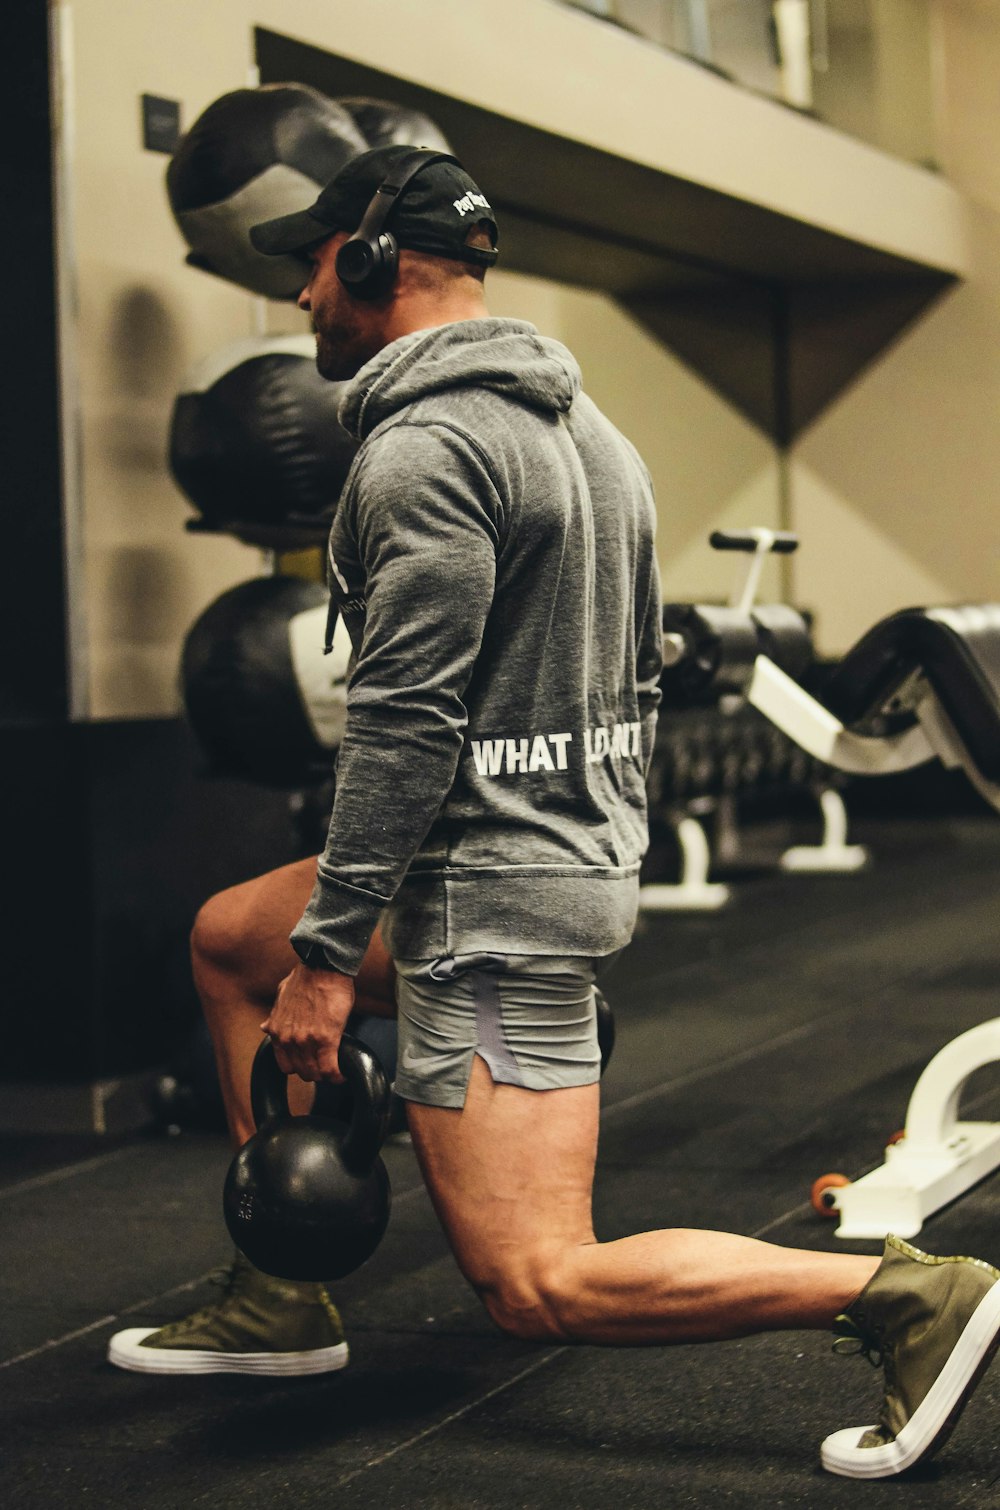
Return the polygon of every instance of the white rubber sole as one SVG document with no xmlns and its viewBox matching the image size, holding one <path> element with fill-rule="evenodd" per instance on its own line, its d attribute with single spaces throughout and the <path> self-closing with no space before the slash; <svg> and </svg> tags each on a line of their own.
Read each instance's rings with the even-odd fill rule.
<svg viewBox="0 0 1000 1510">
<path fill-rule="evenodd" d="M 109 1362 L 124 1369 L 143 1373 L 184 1375 L 222 1373 L 280 1376 L 304 1376 L 343 1369 L 350 1359 L 347 1342 L 330 1347 L 297 1352 L 228 1354 L 204 1350 L 155 1348 L 139 1345 L 159 1328 L 130 1328 L 114 1334 L 109 1341 L 107 1356 Z"/>
<path fill-rule="evenodd" d="M 894 1441 L 878 1447 L 861 1448 L 857 1445 L 869 1427 L 846 1428 L 830 1435 L 821 1444 L 821 1463 L 831 1473 L 857 1479 L 889 1478 L 909 1468 L 946 1440 L 960 1411 L 1000 1342 L 1000 1281 L 988 1290 L 969 1320 L 956 1345 L 926 1397 Z"/>
</svg>

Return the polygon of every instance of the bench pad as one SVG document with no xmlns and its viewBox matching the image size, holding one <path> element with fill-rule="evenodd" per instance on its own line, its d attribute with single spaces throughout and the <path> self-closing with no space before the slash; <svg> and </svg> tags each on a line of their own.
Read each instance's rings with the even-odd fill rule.
<svg viewBox="0 0 1000 1510">
<path fill-rule="evenodd" d="M 901 707 L 893 700 L 915 672 L 920 673 L 937 698 L 965 746 L 974 765 L 988 782 L 1000 783 L 1000 604 L 985 604 L 944 608 L 903 610 L 881 621 L 865 634 L 834 671 L 823 689 L 822 702 L 849 729 L 877 717 L 913 710 L 915 706 Z"/>
</svg>

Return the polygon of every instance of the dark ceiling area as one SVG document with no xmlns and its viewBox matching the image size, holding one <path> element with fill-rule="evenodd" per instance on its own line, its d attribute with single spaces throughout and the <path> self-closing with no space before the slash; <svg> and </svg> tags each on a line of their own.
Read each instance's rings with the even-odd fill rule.
<svg viewBox="0 0 1000 1510">
<path fill-rule="evenodd" d="M 265 29 L 256 29 L 256 53 L 262 83 L 300 81 L 333 96 L 368 95 L 422 110 L 436 122 L 491 200 L 501 227 L 503 268 L 606 292 L 780 446 L 788 445 L 954 279 L 949 275 L 711 189 L 540 129 Z"/>
</svg>

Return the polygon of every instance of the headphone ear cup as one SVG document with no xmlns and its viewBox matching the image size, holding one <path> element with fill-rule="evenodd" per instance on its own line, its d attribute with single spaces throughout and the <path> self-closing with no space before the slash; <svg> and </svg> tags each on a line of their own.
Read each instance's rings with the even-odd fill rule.
<svg viewBox="0 0 1000 1510">
<path fill-rule="evenodd" d="M 340 282 L 352 292 L 358 292 L 370 278 L 375 264 L 375 246 L 371 242 L 358 238 L 351 238 L 338 251 L 335 264 L 335 271 Z"/>
<path fill-rule="evenodd" d="M 395 279 L 398 263 L 398 247 L 394 237 L 389 232 L 381 232 L 375 241 L 359 237 L 349 239 L 338 251 L 335 266 L 337 277 L 353 296 L 360 299 L 375 299 L 387 291 Z"/>
<path fill-rule="evenodd" d="M 393 235 L 388 231 L 378 234 L 378 244 L 380 256 L 378 265 L 376 294 L 380 295 L 388 291 L 395 280 L 398 270 L 398 243 Z"/>
</svg>

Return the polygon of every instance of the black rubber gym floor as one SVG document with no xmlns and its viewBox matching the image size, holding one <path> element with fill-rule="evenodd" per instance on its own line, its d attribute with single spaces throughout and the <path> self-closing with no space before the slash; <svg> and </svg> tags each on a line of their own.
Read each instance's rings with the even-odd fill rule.
<svg viewBox="0 0 1000 1510">
<path fill-rule="evenodd" d="M 5 1505 L 33 1510 L 85 1505 L 163 1510 L 185 1507 L 495 1507 L 872 1506 L 1000 1506 L 1000 1365 L 987 1377 L 941 1456 L 902 1480 L 871 1484 L 830 1478 L 818 1468 L 818 1443 L 829 1430 L 870 1420 L 880 1377 L 860 1360 L 833 1357 L 826 1335 L 790 1332 L 715 1346 L 636 1350 L 531 1346 L 496 1334 L 452 1264 L 405 1143 L 387 1148 L 396 1199 L 388 1236 L 370 1264 L 337 1288 L 353 1350 L 349 1370 L 317 1381 L 146 1377 L 117 1371 L 103 1361 L 106 1338 L 118 1327 L 167 1321 L 208 1297 L 207 1271 L 227 1258 L 219 1201 L 228 1154 L 222 1136 L 185 1134 L 176 1139 L 138 1137 L 108 1148 L 30 1143 L 22 1157 L 0 1156 L 0 1215 L 5 1286 L 1 1375 Z M 998 1013 L 1000 824 L 985 818 L 867 824 L 877 863 L 869 873 L 843 878 L 755 876 L 723 915 L 650 917 L 606 986 L 617 1012 L 618 1048 L 607 1076 L 595 1213 L 602 1238 L 664 1225 L 719 1227 L 814 1249 L 843 1247 L 806 1203 L 812 1178 L 831 1169 L 855 1175 L 880 1161 L 882 1142 L 902 1121 L 914 1079 L 933 1052 L 960 1031 Z M 1000 1179 L 993 1177 L 930 1221 L 919 1240 L 934 1252 L 972 1252 L 1000 1263 Z M 1000 1116 L 1000 1072 L 984 1068 L 968 1086 L 963 1107 L 981 1120 Z"/>
</svg>

